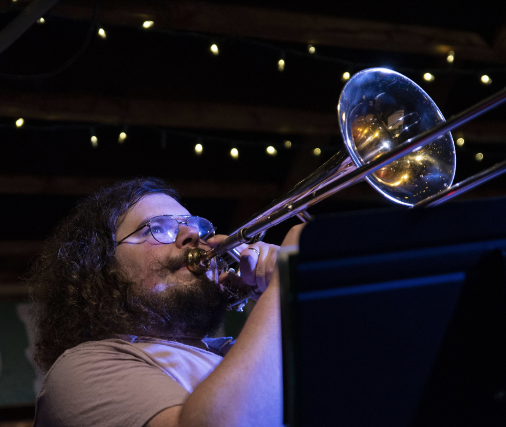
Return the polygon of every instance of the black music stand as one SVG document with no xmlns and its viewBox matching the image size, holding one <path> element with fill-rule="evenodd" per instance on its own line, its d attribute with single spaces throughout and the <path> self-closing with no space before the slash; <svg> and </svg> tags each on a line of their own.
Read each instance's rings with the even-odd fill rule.
<svg viewBox="0 0 506 427">
<path fill-rule="evenodd" d="M 306 227 L 301 237 L 300 253 L 286 252 L 280 254 L 285 420 L 290 427 L 311 426 L 373 427 L 506 426 L 506 199 L 489 199 L 484 201 L 459 202 L 424 210 L 391 209 L 336 215 L 317 219 Z"/>
</svg>

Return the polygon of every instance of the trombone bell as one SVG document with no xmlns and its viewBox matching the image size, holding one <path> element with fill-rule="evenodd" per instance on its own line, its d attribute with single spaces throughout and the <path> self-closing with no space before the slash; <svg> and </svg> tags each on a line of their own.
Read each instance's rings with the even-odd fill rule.
<svg viewBox="0 0 506 427">
<path fill-rule="evenodd" d="M 341 94 L 338 106 L 338 115 L 342 134 L 349 153 L 356 166 L 360 167 L 399 146 L 411 138 L 445 121 L 441 111 L 423 89 L 406 77 L 389 69 L 374 68 L 361 71 L 356 74 L 348 81 Z M 394 202 L 410 206 L 451 186 L 455 175 L 456 155 L 452 135 L 448 132 L 432 142 L 394 161 L 365 178 L 375 189 Z"/>
</svg>

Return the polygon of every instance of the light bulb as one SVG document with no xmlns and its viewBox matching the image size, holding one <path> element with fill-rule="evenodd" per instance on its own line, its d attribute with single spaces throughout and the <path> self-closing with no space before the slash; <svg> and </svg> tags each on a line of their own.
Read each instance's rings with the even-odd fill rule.
<svg viewBox="0 0 506 427">
<path fill-rule="evenodd" d="M 214 55 L 218 55 L 219 54 L 219 50 L 217 45 L 216 44 L 212 44 L 210 48 L 211 51 Z"/>
<path fill-rule="evenodd" d="M 45 23 L 45 19 L 42 17 L 41 17 L 36 21 L 38 25 L 39 24 L 43 24 Z"/>
<path fill-rule="evenodd" d="M 321 150 L 320 148 L 316 148 L 313 150 L 313 154 L 316 156 L 319 156 L 321 154 Z"/>
<path fill-rule="evenodd" d="M 456 144 L 459 146 L 463 146 L 465 142 L 464 138 L 461 137 L 456 140 Z"/>
<path fill-rule="evenodd" d="M 316 50 L 314 46 L 310 44 L 308 46 L 308 51 L 310 54 L 314 54 Z"/>
<path fill-rule="evenodd" d="M 455 58 L 455 53 L 454 51 L 450 51 L 448 54 L 447 58 L 447 62 L 449 63 L 453 63 Z"/>
<path fill-rule="evenodd" d="M 344 72 L 346 73 L 343 73 L 342 77 L 342 81 L 346 81 L 350 79 L 351 76 L 349 72 Z"/>
<path fill-rule="evenodd" d="M 104 29 L 103 28 L 99 28 L 98 33 L 98 34 L 102 39 L 106 39 L 106 33 Z"/>
<path fill-rule="evenodd" d="M 282 70 L 283 72 L 285 67 L 285 63 L 284 59 L 280 59 L 278 62 L 278 71 L 282 72 Z"/>
<path fill-rule="evenodd" d="M 430 73 L 425 73 L 423 77 L 424 79 L 425 80 L 429 82 L 434 81 L 435 77 Z"/>
<path fill-rule="evenodd" d="M 232 158 L 237 159 L 239 157 L 239 153 L 237 148 L 232 148 L 230 152 L 230 154 Z"/>
<path fill-rule="evenodd" d="M 266 151 L 269 155 L 274 156 L 277 154 L 277 150 L 272 146 L 268 146 L 266 149 Z"/>
<path fill-rule="evenodd" d="M 289 149 L 293 146 L 292 145 L 291 141 L 287 140 L 285 140 L 284 143 L 284 147 L 288 149 Z"/>
<path fill-rule="evenodd" d="M 91 136 L 90 140 L 93 147 L 97 147 L 98 145 L 98 138 L 94 135 L 92 136 Z"/>
<path fill-rule="evenodd" d="M 16 123 L 16 127 L 20 127 L 23 126 L 24 122 L 24 119 L 22 118 L 18 118 L 20 119 L 17 119 L 15 123 Z"/>
<path fill-rule="evenodd" d="M 481 82 L 484 84 L 488 85 L 492 83 L 492 79 L 487 75 L 482 75 L 481 78 Z"/>
<path fill-rule="evenodd" d="M 119 135 L 118 140 L 119 143 L 123 143 L 126 139 L 127 138 L 127 134 L 125 132 L 121 132 Z"/>
<path fill-rule="evenodd" d="M 198 155 L 202 154 L 203 150 L 203 145 L 199 143 L 195 145 L 195 151 Z"/>
<path fill-rule="evenodd" d="M 147 29 L 148 28 L 152 27 L 154 25 L 154 21 L 144 21 L 143 25 L 142 23 L 143 28 Z"/>
<path fill-rule="evenodd" d="M 475 155 L 475 159 L 478 161 L 482 161 L 484 156 L 483 155 L 482 153 L 478 153 Z"/>
</svg>

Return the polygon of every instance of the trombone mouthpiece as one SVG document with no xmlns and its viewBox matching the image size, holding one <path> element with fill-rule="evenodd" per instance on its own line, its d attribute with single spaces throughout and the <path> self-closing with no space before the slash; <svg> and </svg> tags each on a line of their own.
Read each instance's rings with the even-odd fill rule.
<svg viewBox="0 0 506 427">
<path fill-rule="evenodd" d="M 186 255 L 186 266 L 192 273 L 199 274 L 205 273 L 210 267 L 210 258 L 206 258 L 207 252 L 200 248 L 194 248 Z"/>
</svg>

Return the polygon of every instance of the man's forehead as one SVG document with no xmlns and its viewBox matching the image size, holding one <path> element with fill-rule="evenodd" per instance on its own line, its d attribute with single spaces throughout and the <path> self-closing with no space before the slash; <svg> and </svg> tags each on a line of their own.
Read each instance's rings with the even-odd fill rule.
<svg viewBox="0 0 506 427">
<path fill-rule="evenodd" d="M 128 225 L 137 226 L 155 216 L 162 215 L 190 215 L 189 211 L 174 199 L 166 194 L 157 193 L 144 196 L 133 206 L 129 210 L 119 223 L 118 225 Z"/>
</svg>

